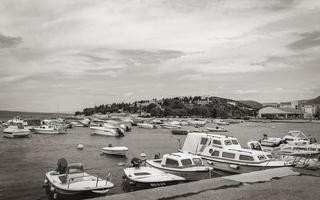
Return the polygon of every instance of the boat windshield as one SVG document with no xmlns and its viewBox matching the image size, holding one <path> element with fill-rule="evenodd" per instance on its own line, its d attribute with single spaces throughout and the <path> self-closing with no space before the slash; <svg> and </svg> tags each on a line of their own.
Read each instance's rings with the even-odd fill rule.
<svg viewBox="0 0 320 200">
<path fill-rule="evenodd" d="M 193 158 L 193 161 L 195 165 L 202 165 L 202 160 L 199 158 Z"/>
<path fill-rule="evenodd" d="M 185 166 L 191 166 L 192 164 L 192 163 L 191 159 L 182 159 L 181 162 L 182 165 Z"/>
</svg>

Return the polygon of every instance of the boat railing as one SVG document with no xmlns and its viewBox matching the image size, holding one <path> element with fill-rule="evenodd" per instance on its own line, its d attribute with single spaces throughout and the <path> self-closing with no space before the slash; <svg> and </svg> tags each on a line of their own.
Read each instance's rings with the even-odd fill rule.
<svg viewBox="0 0 320 200">
<path fill-rule="evenodd" d="M 68 190 L 70 186 L 70 183 L 76 179 L 79 179 L 85 177 L 92 177 L 96 178 L 96 187 L 98 187 L 99 180 L 100 181 L 105 180 L 100 178 L 96 175 L 85 175 L 83 174 L 82 176 L 78 176 L 74 177 L 68 179 Z M 110 171 L 107 175 L 107 178 L 105 182 L 106 182 L 105 185 L 109 184 L 107 183 L 111 181 L 111 175 Z"/>
</svg>

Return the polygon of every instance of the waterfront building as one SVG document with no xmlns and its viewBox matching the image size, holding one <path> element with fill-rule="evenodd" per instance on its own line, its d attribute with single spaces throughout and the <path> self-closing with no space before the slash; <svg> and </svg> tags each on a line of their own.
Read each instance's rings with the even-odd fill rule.
<svg viewBox="0 0 320 200">
<path fill-rule="evenodd" d="M 265 107 L 261 109 L 260 108 L 258 115 L 259 118 L 276 119 L 292 119 L 303 118 L 304 116 L 304 112 L 303 112 L 299 109 L 295 109 L 291 107 L 281 107 L 277 108 L 273 107 Z"/>
<path fill-rule="evenodd" d="M 276 108 L 281 106 L 277 103 L 263 103 L 263 105 L 262 103 L 263 107 L 275 107 Z"/>
</svg>

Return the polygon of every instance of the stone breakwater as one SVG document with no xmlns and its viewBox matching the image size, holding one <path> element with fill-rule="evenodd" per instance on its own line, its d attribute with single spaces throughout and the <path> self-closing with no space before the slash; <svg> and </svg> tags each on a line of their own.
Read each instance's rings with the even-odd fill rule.
<svg viewBox="0 0 320 200">
<path fill-rule="evenodd" d="M 153 200 L 184 200 L 188 199 L 192 200 L 197 199 L 224 199 L 222 200 L 245 199 L 273 200 L 276 199 L 318 199 L 320 195 L 320 191 L 318 188 L 320 184 L 320 171 L 311 171 L 299 169 L 287 168 L 280 168 L 260 171 L 243 174 L 211 179 L 165 187 L 122 194 L 107 196 L 94 199 L 97 200 L 140 200 L 144 199 Z"/>
</svg>

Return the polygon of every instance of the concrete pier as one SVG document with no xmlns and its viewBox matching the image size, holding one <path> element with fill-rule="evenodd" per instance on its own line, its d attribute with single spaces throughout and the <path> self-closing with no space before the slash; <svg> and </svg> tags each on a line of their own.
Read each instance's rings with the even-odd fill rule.
<svg viewBox="0 0 320 200">
<path fill-rule="evenodd" d="M 318 199 L 320 196 L 319 184 L 320 186 L 320 172 L 299 170 L 285 167 L 286 168 L 280 168 L 260 171 L 243 174 L 211 179 L 165 187 L 127 193 L 108 196 L 104 197 L 96 198 L 96 200 L 140 200 L 144 199 L 153 200 L 166 200 L 164 199 L 177 200 L 214 199 L 232 200 L 235 199 L 257 199 L 261 200 L 288 199 Z"/>
</svg>

